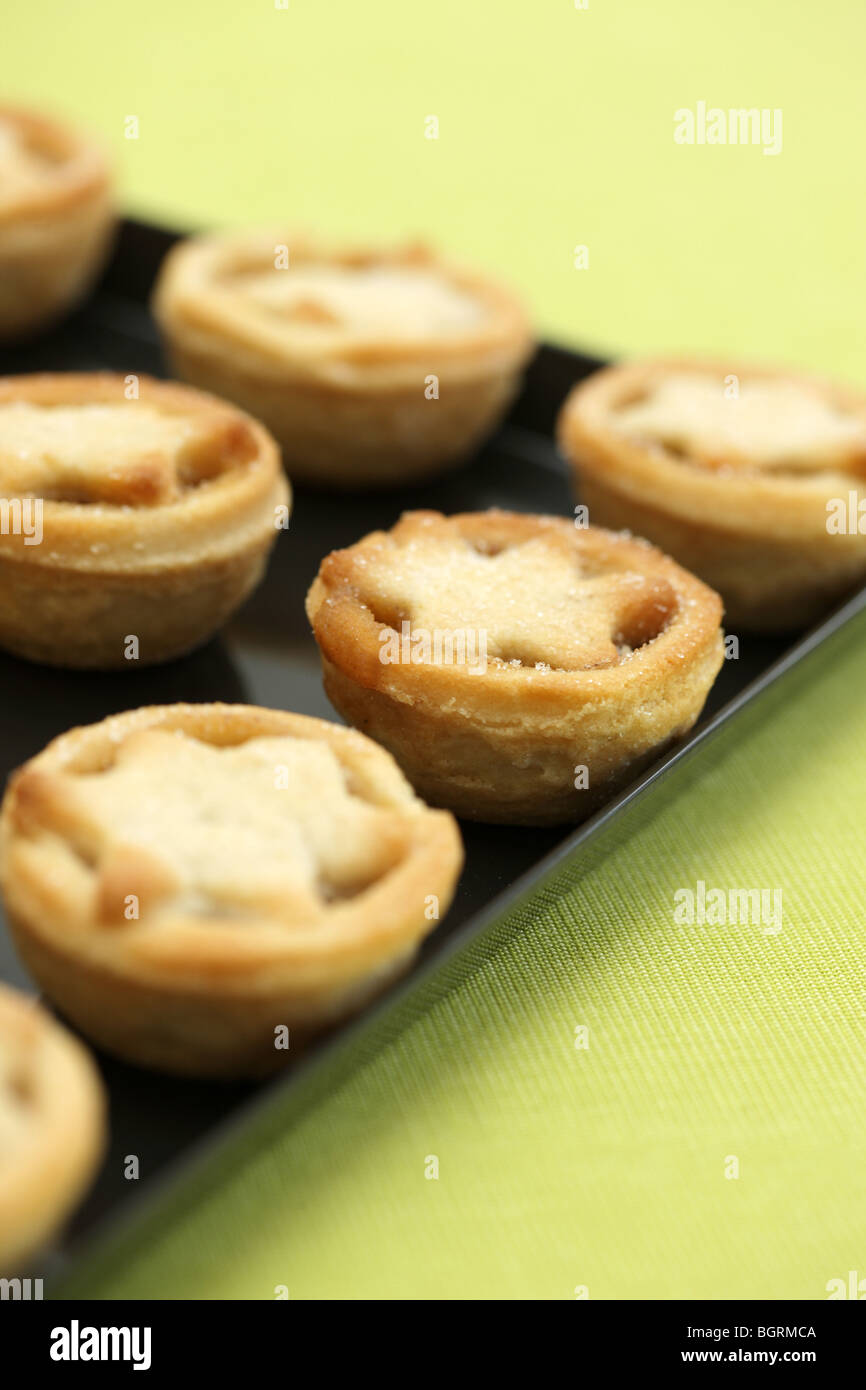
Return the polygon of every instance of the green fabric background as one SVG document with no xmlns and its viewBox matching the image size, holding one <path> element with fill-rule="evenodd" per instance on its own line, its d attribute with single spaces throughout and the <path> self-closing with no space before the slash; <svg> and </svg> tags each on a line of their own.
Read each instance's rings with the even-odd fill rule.
<svg viewBox="0 0 866 1390">
<path fill-rule="evenodd" d="M 294 1298 L 423 1297 L 573 1298 L 579 1285 L 593 1297 L 824 1297 L 827 1280 L 866 1268 L 863 975 L 866 631 L 862 620 L 771 692 L 639 803 L 600 862 L 577 861 L 355 1041 L 289 1104 L 268 1112 L 206 1171 L 193 1174 L 150 1223 L 136 1224 L 68 1285 L 69 1292 L 100 1297 L 272 1298 L 279 1284 Z M 144 9 L 88 0 L 69 6 L 33 0 L 3 21 L 6 94 L 67 110 L 104 132 L 117 157 L 125 206 L 144 216 L 190 226 L 277 218 L 350 235 L 419 233 L 507 275 L 527 293 L 545 335 L 602 352 L 696 349 L 802 363 L 865 379 L 862 135 L 866 105 L 862 68 L 866 11 L 858 0 L 698 4 L 544 0 L 439 0 L 429 7 L 398 0 L 293 0 L 281 11 L 269 0 L 150 0 Z M 777 937 L 753 928 L 675 928 L 672 894 L 701 878 L 711 884 L 782 888 L 786 922 Z M 783 108 L 784 152 L 674 145 L 673 112 L 697 103 Z M 589 270 L 573 269 L 574 245 L 589 247 Z M 577 1024 L 589 1025 L 590 1049 L 574 1050 Z M 440 118 L 440 140 L 423 139 L 428 114 Z M 123 139 L 126 116 L 139 117 L 139 140 Z M 429 1154 L 439 1158 L 439 1181 L 424 1179 Z M 739 1158 L 740 1178 L 724 1177 L 726 1156 Z"/>
</svg>

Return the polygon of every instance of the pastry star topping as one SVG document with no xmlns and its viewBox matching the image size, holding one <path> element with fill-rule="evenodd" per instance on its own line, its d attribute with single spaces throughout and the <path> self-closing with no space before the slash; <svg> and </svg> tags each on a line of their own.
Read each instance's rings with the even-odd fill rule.
<svg viewBox="0 0 866 1390">
<path fill-rule="evenodd" d="M 504 415 L 532 349 L 532 336 L 524 309 L 507 288 L 475 270 L 446 260 L 421 245 L 334 246 L 287 228 L 272 227 L 191 238 L 174 247 L 162 264 L 152 303 L 175 375 L 238 404 L 275 434 L 292 480 L 360 489 L 430 476 L 471 456 Z"/>
<path fill-rule="evenodd" d="M 581 497 L 595 524 L 639 533 L 719 592 L 731 631 L 780 632 L 806 628 L 866 574 L 866 541 L 854 530 L 837 535 L 834 522 L 842 503 L 857 502 L 858 484 L 866 480 L 866 396 L 850 386 L 786 368 L 695 359 L 626 362 L 594 373 L 572 390 L 560 413 L 556 432 Z"/>
<path fill-rule="evenodd" d="M 73 502 L 106 502 L 118 505 L 145 505 L 174 501 L 187 488 L 217 474 L 232 462 L 237 463 L 254 447 L 243 425 L 209 416 L 198 418 L 167 413 L 140 402 L 46 406 L 20 401 L 0 405 L 0 493 Z"/>
<path fill-rule="evenodd" d="M 288 927 L 324 920 L 332 903 L 361 893 L 391 868 L 406 847 L 409 814 L 376 805 L 353 791 L 333 751 L 323 742 L 287 736 L 254 738 L 235 746 L 216 747 L 179 732 L 144 730 L 133 734 L 119 747 L 115 763 L 105 771 L 77 776 L 31 769 L 18 781 L 18 824 L 65 838 L 84 861 L 95 866 L 98 915 L 105 922 L 124 922 L 124 906 L 130 894 L 139 899 L 141 920 L 158 920 L 161 910 L 230 919 L 266 918 Z"/>
<path fill-rule="evenodd" d="M 311 263 L 290 269 L 274 269 L 236 274 L 229 280 L 233 289 L 293 324 L 313 330 L 338 326 L 346 331 L 412 338 L 430 334 L 475 329 L 484 315 L 482 305 L 435 273 L 421 268 L 380 265 L 352 267 Z"/>
<path fill-rule="evenodd" d="M 661 553 L 637 538 L 590 526 L 577 529 L 569 518 L 491 511 L 447 516 L 432 512 L 406 513 L 389 533 L 376 532 L 325 559 L 307 597 L 307 610 L 322 657 L 326 692 L 344 719 L 372 734 L 392 752 L 419 794 L 468 818 L 499 823 L 553 824 L 582 818 L 655 751 L 692 726 L 723 659 L 720 599 Z"/>
<path fill-rule="evenodd" d="M 637 648 L 659 634 L 676 609 L 676 599 L 666 580 L 627 570 L 595 574 L 583 568 L 575 546 L 560 532 L 552 532 L 487 554 L 453 532 L 444 536 L 434 522 L 426 536 L 410 514 L 389 536 L 376 536 L 357 548 L 349 579 L 359 598 L 379 620 L 398 629 L 403 621 L 424 630 L 472 630 L 485 635 L 487 656 L 495 662 L 561 670 L 578 670 L 615 666 Z M 325 581 L 341 567 L 345 551 L 323 565 Z M 399 543 L 408 526 L 411 539 Z"/>
<path fill-rule="evenodd" d="M 728 396 L 723 380 L 685 372 L 669 374 L 656 383 L 647 397 L 613 411 L 610 422 L 620 432 L 672 446 L 707 468 L 814 471 L 840 469 L 866 473 L 866 428 L 862 420 L 799 385 L 785 380 L 742 381 L 735 396 Z"/>
<path fill-rule="evenodd" d="M 237 704 L 197 703 L 134 709 L 62 735 L 12 776 L 0 809 L 0 884 L 21 956 L 40 986 L 68 1018 L 102 1047 L 134 1062 L 186 1075 L 238 1077 L 267 1074 L 292 1061 L 311 1037 L 357 1011 L 401 973 L 450 905 L 462 863 L 461 835 L 451 815 L 424 806 L 381 745 L 337 724 L 290 713 Z M 4 1231 L 0 1181 L 0 1256 Z"/>
</svg>

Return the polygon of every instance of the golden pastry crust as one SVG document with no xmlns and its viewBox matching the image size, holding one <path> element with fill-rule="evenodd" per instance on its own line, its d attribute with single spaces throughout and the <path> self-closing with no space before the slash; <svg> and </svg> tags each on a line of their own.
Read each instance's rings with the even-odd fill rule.
<svg viewBox="0 0 866 1390">
<path fill-rule="evenodd" d="M 20 656 L 54 665 L 98 668 L 129 667 L 128 637 L 138 638 L 138 661 L 143 665 L 171 659 L 210 638 L 258 582 L 273 542 L 288 513 L 289 493 L 275 442 L 258 423 L 227 404 L 183 386 L 140 377 L 97 373 L 36 375 L 0 379 L 0 644 Z"/>
<path fill-rule="evenodd" d="M 808 625 L 866 574 L 866 531 L 838 534 L 828 527 L 828 505 L 834 500 L 866 511 L 866 398 L 852 390 L 809 375 L 732 363 L 675 360 L 631 363 L 599 371 L 574 389 L 561 411 L 558 437 L 592 521 L 644 535 L 714 586 L 723 596 L 729 626 L 746 630 L 779 631 Z"/>
<path fill-rule="evenodd" d="M 325 689 L 338 712 L 390 749 L 420 795 L 469 819 L 547 825 L 581 818 L 695 721 L 723 659 L 720 600 L 710 589 L 646 543 L 595 528 L 579 529 L 566 519 L 492 511 L 447 517 L 434 512 L 408 512 L 390 532 L 376 532 L 325 559 L 307 597 L 307 611 L 322 655 Z"/>
<path fill-rule="evenodd" d="M 308 1037 L 361 1007 L 407 966 L 421 941 L 449 906 L 462 862 L 461 840 L 453 819 L 420 803 L 387 753 L 359 734 L 321 720 L 243 705 L 181 705 L 137 709 L 60 736 L 13 777 L 0 812 L 0 876 L 16 945 L 35 979 L 70 1019 L 105 1049 L 147 1066 L 189 1075 L 244 1076 L 266 1073 L 292 1059 Z M 276 1029 L 289 1028 L 289 1050 L 278 1048 Z"/>
<path fill-rule="evenodd" d="M 91 1181 L 105 1146 L 105 1100 L 102 1084 L 92 1060 L 79 1042 L 34 1000 L 0 984 L 0 1274 L 16 1274 L 22 1260 L 38 1251 L 60 1226 Z"/>
<path fill-rule="evenodd" d="M 184 241 L 170 252 L 159 275 L 153 306 L 177 375 L 238 403 L 266 423 L 282 445 L 287 470 L 295 481 L 350 487 L 384 486 L 432 475 L 464 459 L 498 424 L 519 385 L 520 374 L 532 350 L 532 336 L 522 307 L 508 291 L 476 273 L 440 260 L 425 248 L 331 248 L 281 229 L 221 233 Z M 288 252 L 288 266 L 276 266 L 278 247 Z"/>
<path fill-rule="evenodd" d="M 0 340 L 31 333 L 71 308 L 87 292 L 106 256 L 115 222 L 107 161 L 98 145 L 65 123 L 12 106 L 0 105 Z"/>
</svg>

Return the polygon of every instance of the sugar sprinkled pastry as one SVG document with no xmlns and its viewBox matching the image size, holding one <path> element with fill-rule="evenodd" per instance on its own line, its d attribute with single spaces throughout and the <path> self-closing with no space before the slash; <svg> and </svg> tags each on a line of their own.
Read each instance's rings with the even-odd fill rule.
<svg viewBox="0 0 866 1390">
<path fill-rule="evenodd" d="M 333 705 L 347 720 L 389 748 L 420 795 L 469 819 L 542 825 L 580 819 L 696 720 L 723 659 L 720 600 L 709 588 L 645 542 L 593 528 L 579 529 L 566 519 L 493 511 L 447 517 L 434 512 L 407 513 L 390 532 L 376 532 L 325 559 L 308 595 L 307 609 L 322 656 L 325 688 Z"/>
<path fill-rule="evenodd" d="M 424 806 L 385 751 L 352 729 L 289 713 L 239 705 L 180 705 L 136 709 L 60 736 L 13 777 L 0 811 L 0 877 L 13 934 L 25 963 L 48 997 L 98 1045 L 141 1065 L 189 1075 L 242 1077 L 267 1073 L 292 1060 L 309 1037 L 357 1010 L 406 968 L 422 940 L 448 910 L 462 862 L 461 838 L 451 815 Z"/>
<path fill-rule="evenodd" d="M 687 360 L 630 363 L 600 371 L 575 388 L 561 411 L 558 435 L 592 522 L 643 534 L 716 588 L 724 600 L 728 625 L 734 630 L 783 631 L 807 625 L 866 575 L 866 397 L 849 388 L 790 371 Z"/>
<path fill-rule="evenodd" d="M 282 229 L 217 233 L 184 241 L 169 253 L 155 290 L 154 307 L 177 376 L 239 403 L 269 426 L 281 445 L 292 480 L 352 488 L 398 484 L 430 476 L 464 459 L 498 424 L 516 390 L 533 344 L 525 313 L 513 294 L 486 276 L 445 262 L 424 247 L 336 248 Z"/>
<path fill-rule="evenodd" d="M 149 664 L 179 656 L 207 639 L 227 618 L 259 581 L 270 549 L 288 512 L 289 493 L 276 445 L 265 429 L 234 407 L 186 387 L 144 378 L 95 373 L 22 376 L 0 380 L 0 645 L 19 656 L 60 666 L 104 668 Z"/>
</svg>

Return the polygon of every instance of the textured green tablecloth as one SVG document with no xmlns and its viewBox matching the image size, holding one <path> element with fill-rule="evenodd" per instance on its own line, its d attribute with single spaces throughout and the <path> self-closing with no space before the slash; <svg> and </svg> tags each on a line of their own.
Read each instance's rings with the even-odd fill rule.
<svg viewBox="0 0 866 1390">
<path fill-rule="evenodd" d="M 137 1228 L 72 1283 L 71 1292 L 105 1296 L 273 1298 L 281 1285 L 294 1297 L 570 1297 L 586 1286 L 591 1297 L 825 1297 L 828 1280 L 866 1273 L 863 956 L 866 919 L 864 820 L 866 635 L 862 620 L 645 798 L 602 863 L 577 862 L 343 1053 L 284 1113 L 270 1113 L 208 1171 L 188 1182 L 148 1229 Z M 347 0 L 152 1 L 138 10 L 94 0 L 68 6 L 32 0 L 3 23 L 6 92 L 68 110 L 105 132 L 117 155 L 125 204 L 140 214 L 188 225 L 276 218 L 358 236 L 418 232 L 500 271 L 524 288 L 547 335 L 600 351 L 701 349 L 789 360 L 865 379 L 862 135 L 866 105 L 862 68 L 866 13 L 860 0 L 698 4 L 546 0 L 440 0 L 433 6 Z M 698 104 L 783 110 L 783 151 L 675 144 L 674 112 Z M 673 894 L 697 883 L 782 890 L 784 928 L 676 926 Z M 439 140 L 424 139 L 429 115 L 439 118 Z M 574 269 L 576 246 L 587 247 L 588 269 Z M 138 139 L 124 139 L 128 116 L 138 117 Z"/>
</svg>

